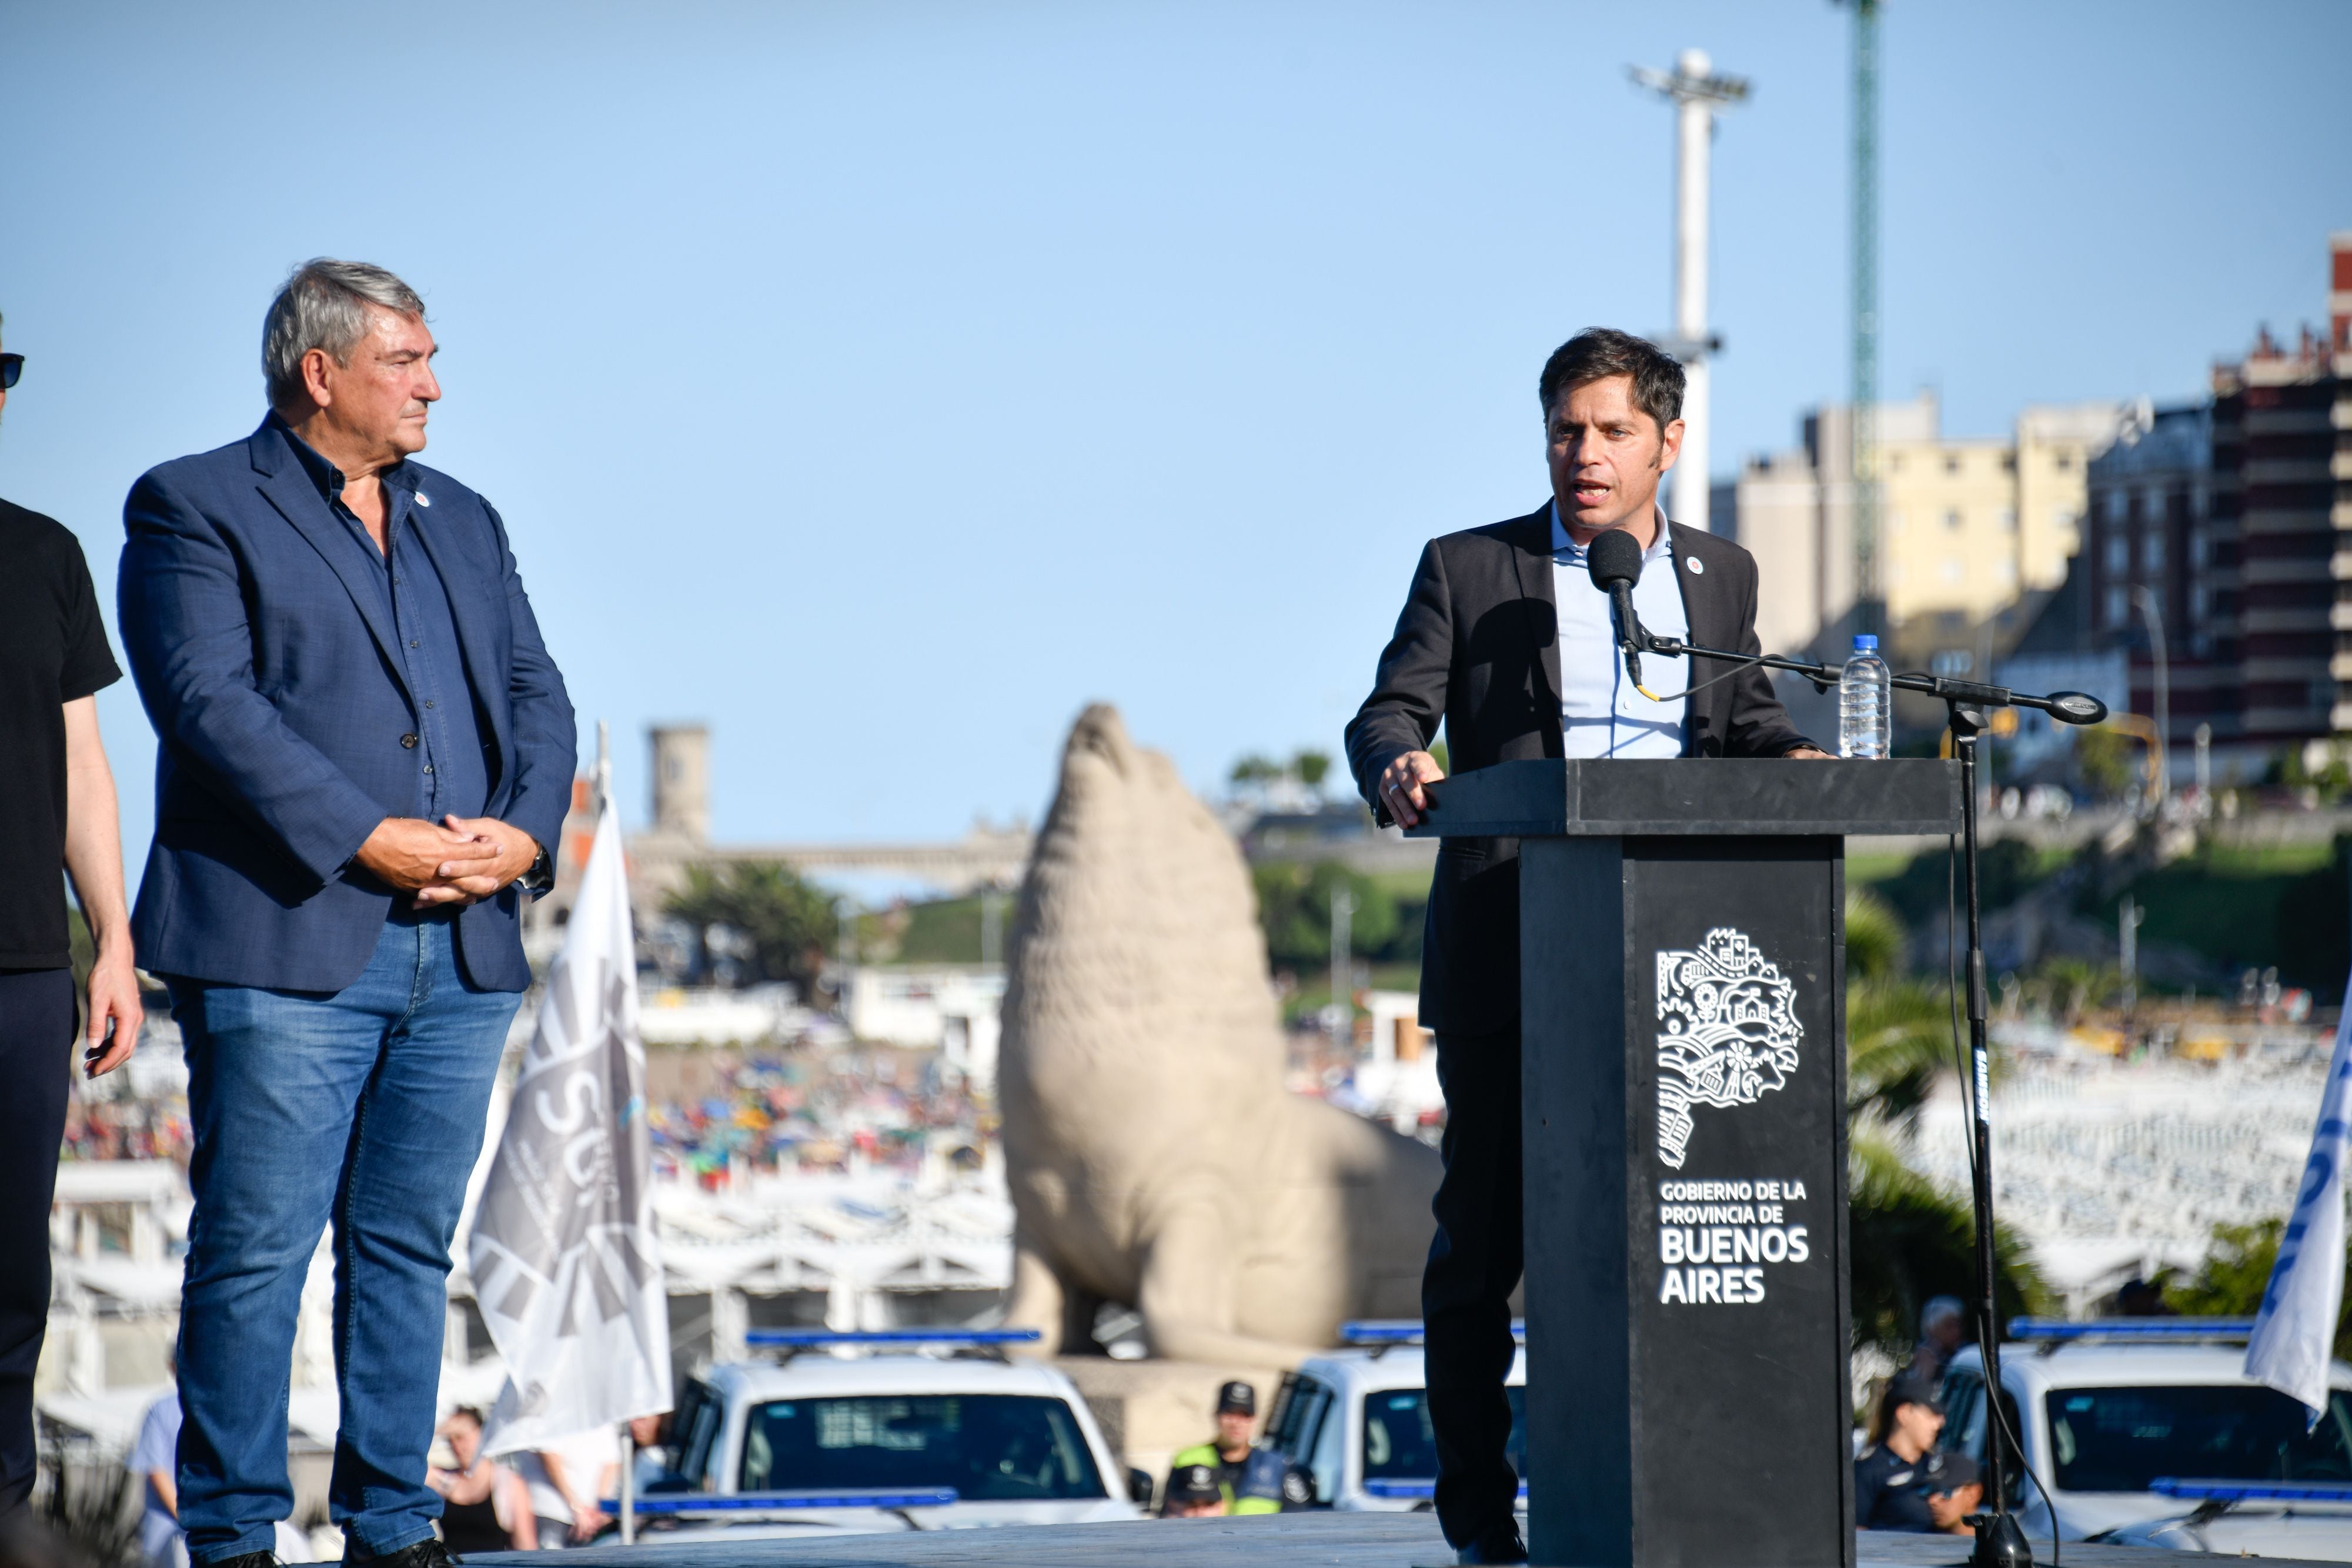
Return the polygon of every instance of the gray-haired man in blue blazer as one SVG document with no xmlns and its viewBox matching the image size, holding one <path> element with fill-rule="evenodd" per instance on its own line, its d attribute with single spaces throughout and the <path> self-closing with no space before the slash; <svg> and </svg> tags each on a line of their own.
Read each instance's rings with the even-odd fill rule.
<svg viewBox="0 0 2352 1568">
<path fill-rule="evenodd" d="M 189 1062 L 194 1195 L 178 1352 L 184 1420 L 178 1448 L 179 1512 L 194 1563 L 259 1568 L 293 1500 L 286 1467 L 286 1390 L 299 1291 L 322 1228 L 331 1221 L 337 1266 L 334 1323 L 341 1417 L 329 1500 L 352 1555 L 432 1568 L 448 1561 L 432 1529 L 441 1500 L 426 1485 L 451 1243 L 507 1030 L 530 977 L 519 937 L 521 898 L 545 889 L 577 759 L 572 708 L 540 634 L 499 514 L 472 490 L 415 461 L 438 388 L 421 299 L 388 271 L 321 259 L 298 268 L 269 308 L 263 341 L 271 413 L 249 438 L 149 471 L 128 497 L 119 619 L 139 690 L 159 737 L 156 830 L 132 923 L 142 964 L 168 979 Z"/>
</svg>

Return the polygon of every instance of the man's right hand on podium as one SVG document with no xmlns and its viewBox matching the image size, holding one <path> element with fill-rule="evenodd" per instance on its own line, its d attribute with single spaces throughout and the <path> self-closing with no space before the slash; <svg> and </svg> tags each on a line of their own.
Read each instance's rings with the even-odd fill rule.
<svg viewBox="0 0 2352 1568">
<path fill-rule="evenodd" d="M 1446 775 L 1431 753 L 1416 749 L 1398 756 L 1383 771 L 1379 783 L 1379 796 L 1391 816 L 1401 827 L 1409 828 L 1418 825 L 1421 812 L 1427 810 L 1428 802 L 1423 785 L 1442 780 Z"/>
</svg>

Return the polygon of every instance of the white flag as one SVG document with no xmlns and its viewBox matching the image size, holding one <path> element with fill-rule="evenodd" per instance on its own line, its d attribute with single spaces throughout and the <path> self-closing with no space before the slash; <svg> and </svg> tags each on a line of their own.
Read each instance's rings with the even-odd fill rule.
<svg viewBox="0 0 2352 1568">
<path fill-rule="evenodd" d="M 533 1039 L 513 1090 L 509 1116 L 478 1210 L 468 1256 L 478 1302 L 509 1375 L 489 1416 L 482 1448 L 493 1454 L 537 1447 L 582 1431 L 672 1407 L 666 1294 L 649 1197 L 649 1155 L 632 927 L 616 813 L 604 810 L 561 952 L 551 967 Z"/>
<path fill-rule="evenodd" d="M 2338 1026 L 2316 1126 L 2298 1194 L 2247 1349 L 2244 1375 L 2294 1397 L 2308 1408 L 2315 1425 L 2327 1406 L 2332 1344 L 2339 1314 L 2346 1260 L 2344 1160 L 2352 1148 L 2352 1123 L 2347 1123 L 2347 1098 L 2352 1098 L 2352 984 L 2347 985 L 2345 1010 Z"/>
</svg>

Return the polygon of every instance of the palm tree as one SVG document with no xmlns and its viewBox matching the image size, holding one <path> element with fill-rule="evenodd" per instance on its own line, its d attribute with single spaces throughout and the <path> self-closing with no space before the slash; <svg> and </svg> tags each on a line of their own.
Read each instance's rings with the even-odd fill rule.
<svg viewBox="0 0 2352 1568">
<path fill-rule="evenodd" d="M 1898 1361 L 1915 1343 L 1922 1307 L 1939 1293 L 1970 1301 L 1976 1294 L 1973 1207 L 1905 1166 L 1894 1147 L 1880 1137 L 1865 1134 L 1853 1137 L 1849 1149 L 1852 1331 L 1856 1346 L 1871 1343 Z M 2017 1313 L 2047 1310 L 2052 1298 L 2021 1242 L 2012 1234 L 1997 1234 L 1996 1315 L 2003 1323 Z"/>
<path fill-rule="evenodd" d="M 1903 1164 L 1895 1141 L 1910 1134 L 1939 1073 L 1953 1064 L 1958 1026 L 1949 998 L 1901 972 L 1906 934 L 1895 912 L 1874 895 L 1857 891 L 1847 899 L 1849 1194 L 1852 1323 L 1856 1345 L 1872 1344 L 1898 1360 L 1913 1344 L 1921 1309 L 1936 1294 L 1975 1295 L 1975 1227 L 1971 1202 L 1964 1196 L 1947 1192 Z M 1999 1239 L 1995 1300 L 2000 1318 L 2046 1306 L 2050 1297 L 2022 1243 L 2010 1236 Z"/>
<path fill-rule="evenodd" d="M 1954 1025 L 1948 1000 L 1903 973 L 1903 954 L 1907 939 L 1900 920 L 1886 904 L 1867 892 L 1850 893 L 1846 901 L 1847 1010 L 1847 1109 L 1850 1122 L 1908 1133 L 1938 1073 L 1948 1064 Z"/>
</svg>

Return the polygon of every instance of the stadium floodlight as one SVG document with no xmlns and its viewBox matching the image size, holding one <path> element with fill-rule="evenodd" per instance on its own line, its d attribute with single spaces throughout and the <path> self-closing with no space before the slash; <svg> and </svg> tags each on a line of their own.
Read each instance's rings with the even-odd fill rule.
<svg viewBox="0 0 2352 1568">
<path fill-rule="evenodd" d="M 2201 1342 L 2244 1340 L 2251 1334 L 2254 1319 L 2213 1317 L 2132 1319 L 2078 1322 L 2021 1316 L 2011 1321 L 2008 1334 L 2011 1340 L 2053 1345 L 2065 1343 Z"/>
</svg>

